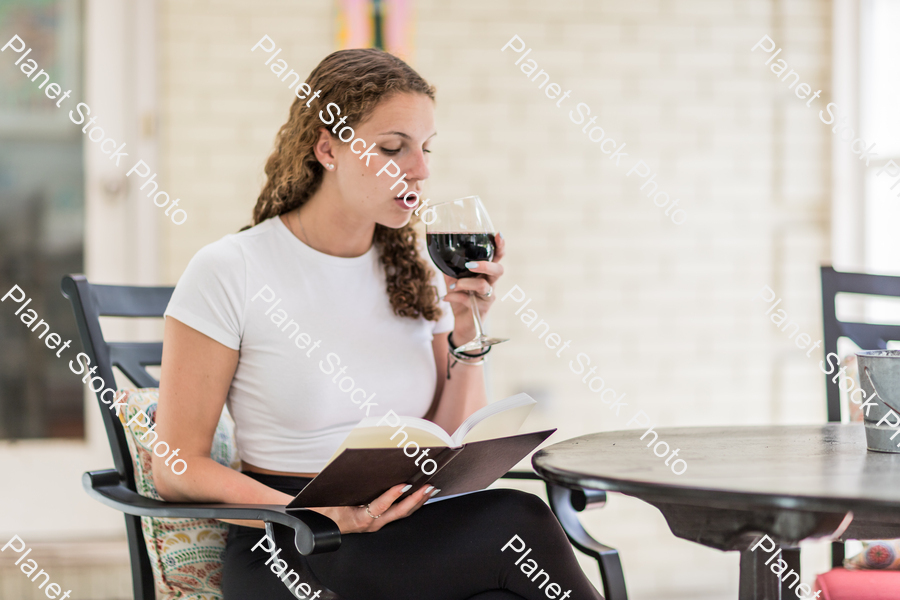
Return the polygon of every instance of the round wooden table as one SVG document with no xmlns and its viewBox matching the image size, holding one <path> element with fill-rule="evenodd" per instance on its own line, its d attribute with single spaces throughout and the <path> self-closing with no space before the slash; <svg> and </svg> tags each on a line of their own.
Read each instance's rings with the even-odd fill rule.
<svg viewBox="0 0 900 600">
<path fill-rule="evenodd" d="M 642 430 L 595 433 L 551 445 L 535 454 L 531 463 L 541 476 L 555 483 L 623 493 L 645 501 L 660 509 L 675 536 L 714 548 L 741 551 L 740 600 L 779 600 L 784 597 L 778 577 L 764 563 L 771 555 L 749 549 L 766 534 L 783 548 L 781 557 L 799 574 L 799 541 L 826 537 L 839 540 L 900 538 L 900 454 L 867 452 L 862 423 L 825 425 L 674 428 L 655 431 L 689 465 L 684 473 L 677 476 L 653 450 L 652 432 L 641 441 Z"/>
</svg>

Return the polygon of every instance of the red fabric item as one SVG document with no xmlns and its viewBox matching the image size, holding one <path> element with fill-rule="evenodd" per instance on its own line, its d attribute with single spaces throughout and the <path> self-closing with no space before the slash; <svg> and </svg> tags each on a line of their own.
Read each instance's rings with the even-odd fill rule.
<svg viewBox="0 0 900 600">
<path fill-rule="evenodd" d="M 822 590 L 820 600 L 900 600 L 900 571 L 849 570 L 842 568 L 835 568 L 828 572 L 817 576 L 816 581 L 817 588 Z"/>
</svg>

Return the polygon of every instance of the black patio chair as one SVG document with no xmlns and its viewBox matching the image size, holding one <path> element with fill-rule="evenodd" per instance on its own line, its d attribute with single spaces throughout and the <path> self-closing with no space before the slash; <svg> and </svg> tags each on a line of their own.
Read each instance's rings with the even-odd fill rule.
<svg viewBox="0 0 900 600">
<path fill-rule="evenodd" d="M 837 294 L 842 293 L 863 294 L 869 296 L 900 297 L 900 277 L 835 271 L 831 266 L 821 266 L 821 273 L 823 308 L 823 331 L 824 355 L 837 352 L 838 338 L 843 337 L 850 339 L 862 350 L 886 349 L 888 341 L 900 341 L 900 326 L 860 322 L 845 322 L 837 319 L 835 302 Z M 841 411 L 839 381 L 832 381 L 833 375 L 826 375 L 827 405 L 827 417 L 829 422 L 841 422 Z M 832 547 L 832 567 L 841 567 L 845 556 L 845 547 L 843 542 L 833 542 Z"/>
<path fill-rule="evenodd" d="M 175 503 L 145 498 L 136 492 L 134 472 L 122 424 L 97 393 L 97 397 L 116 468 L 84 473 L 83 486 L 92 498 L 124 513 L 132 568 L 134 600 L 155 600 L 153 576 L 140 525 L 140 517 L 173 518 L 235 519 L 265 521 L 267 528 L 284 552 L 284 559 L 337 550 L 341 541 L 339 530 L 334 522 L 317 512 L 274 505 Z M 100 317 L 162 317 L 174 288 L 101 285 L 89 283 L 83 275 L 69 275 L 62 279 L 62 294 L 71 301 L 84 350 L 97 368 L 97 374 L 112 386 L 115 379 L 112 367 L 116 367 L 138 388 L 158 388 L 158 382 L 145 368 L 161 364 L 162 342 L 106 342 L 100 326 Z M 605 505 L 606 492 L 559 487 L 545 481 L 549 503 L 571 542 L 577 549 L 597 560 L 606 600 L 628 600 L 624 576 L 617 551 L 592 538 L 578 520 L 577 512 Z M 542 480 L 534 472 L 508 472 L 504 478 Z M 294 540 L 293 548 L 279 540 Z"/>
</svg>

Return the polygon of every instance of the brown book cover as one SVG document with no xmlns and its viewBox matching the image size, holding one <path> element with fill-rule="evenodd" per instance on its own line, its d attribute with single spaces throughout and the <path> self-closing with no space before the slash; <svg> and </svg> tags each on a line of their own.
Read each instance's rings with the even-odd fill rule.
<svg viewBox="0 0 900 600">
<path fill-rule="evenodd" d="M 557 430 L 552 429 L 500 438 L 469 442 L 457 448 L 443 447 L 429 447 L 429 457 L 437 463 L 435 472 L 428 476 L 415 464 L 416 456 L 406 456 L 402 447 L 376 448 L 346 448 L 323 469 L 294 499 L 286 508 L 303 508 L 329 506 L 361 506 L 373 501 L 394 485 L 407 482 L 413 486 L 405 495 L 411 494 L 423 486 L 430 484 L 441 490 L 435 497 L 454 495 L 483 489 L 498 479 Z"/>
</svg>

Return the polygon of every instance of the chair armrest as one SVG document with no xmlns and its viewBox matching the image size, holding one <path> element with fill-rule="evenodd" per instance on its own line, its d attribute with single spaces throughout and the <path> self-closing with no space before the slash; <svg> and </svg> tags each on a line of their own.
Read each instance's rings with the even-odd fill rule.
<svg viewBox="0 0 900 600">
<path fill-rule="evenodd" d="M 130 515 L 164 518 L 194 518 L 256 520 L 280 524 L 293 529 L 295 545 L 302 555 L 307 555 L 334 551 L 339 548 L 341 541 L 340 529 L 331 519 L 317 512 L 306 509 L 289 509 L 280 505 L 177 503 L 146 498 L 127 488 L 117 470 L 111 469 L 84 473 L 82 480 L 84 488 L 91 497 L 110 507 Z"/>
<path fill-rule="evenodd" d="M 606 491 L 585 489 L 578 487 L 565 487 L 545 480 L 536 473 L 523 471 L 509 471 L 500 478 L 535 480 L 545 482 L 549 504 L 571 543 L 582 552 L 597 560 L 604 589 L 604 597 L 608 600 L 627 600 L 627 592 L 620 560 L 617 550 L 601 543 L 592 537 L 584 528 L 580 522 L 577 513 L 589 508 L 601 507 L 606 503 Z"/>
<path fill-rule="evenodd" d="M 582 494 L 582 498 L 588 498 L 593 490 L 581 490 L 573 489 L 546 482 L 550 506 L 570 541 L 576 548 L 598 561 L 604 590 L 604 597 L 608 600 L 627 600 L 627 592 L 620 558 L 616 549 L 605 545 L 596 540 L 584 529 L 577 515 L 578 506 L 582 501 L 575 498 L 576 494 Z M 605 492 L 600 492 L 604 495 L 601 503 L 587 502 L 586 506 L 597 506 L 605 503 Z"/>
<path fill-rule="evenodd" d="M 569 502 L 575 511 L 581 512 L 589 508 L 599 508 L 605 505 L 607 498 L 606 492 L 602 490 L 593 490 L 578 487 L 574 488 L 570 488 Z M 537 473 L 524 471 L 510 471 L 500 477 L 503 479 L 512 479 L 533 480 L 547 483 Z M 558 484 L 549 484 L 555 486 Z"/>
<path fill-rule="evenodd" d="M 524 479 L 529 480 L 544 481 L 538 474 L 532 471 L 510 471 L 501 476 L 501 479 Z"/>
</svg>

